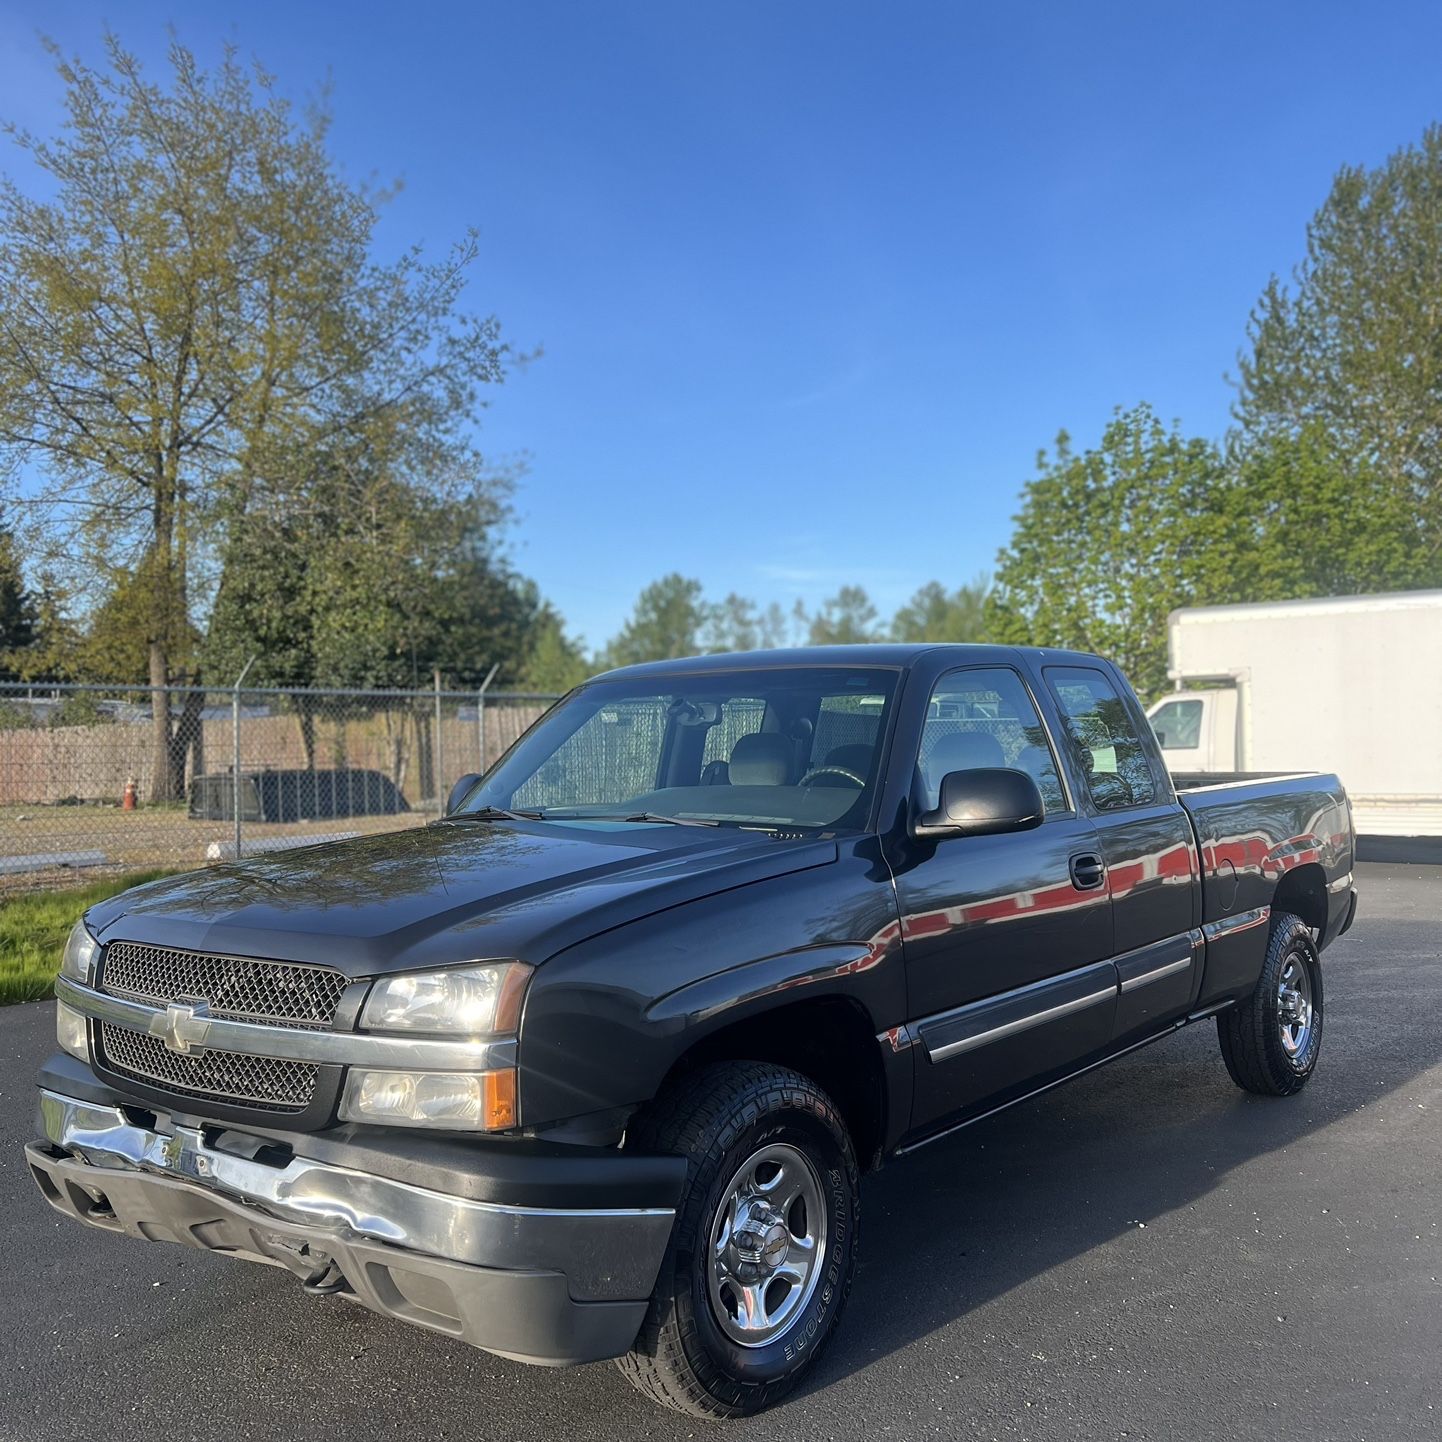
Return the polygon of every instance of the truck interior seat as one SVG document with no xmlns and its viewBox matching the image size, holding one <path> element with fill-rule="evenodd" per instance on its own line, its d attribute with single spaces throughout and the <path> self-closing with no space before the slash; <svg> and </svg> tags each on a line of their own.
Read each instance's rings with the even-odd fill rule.
<svg viewBox="0 0 1442 1442">
<path fill-rule="evenodd" d="M 787 784 L 791 778 L 793 743 L 787 737 L 775 732 L 755 732 L 739 738 L 733 746 L 728 768 L 730 784 L 737 786 L 771 786 Z"/>
<path fill-rule="evenodd" d="M 950 772 L 989 767 L 1004 767 L 1006 763 L 1001 745 L 995 737 L 985 732 L 959 731 L 939 736 L 921 767 L 925 802 L 928 810 L 938 804 L 940 785 L 943 777 Z"/>
<path fill-rule="evenodd" d="M 699 784 L 703 786 L 722 785 L 729 785 L 729 767 L 727 761 L 717 758 L 707 763 L 703 768 Z"/>
</svg>

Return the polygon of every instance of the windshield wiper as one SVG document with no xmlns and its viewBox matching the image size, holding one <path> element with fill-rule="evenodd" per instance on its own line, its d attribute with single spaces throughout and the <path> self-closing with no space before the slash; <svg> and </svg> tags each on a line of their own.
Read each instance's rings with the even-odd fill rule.
<svg viewBox="0 0 1442 1442">
<path fill-rule="evenodd" d="M 683 826 L 717 827 L 723 824 L 717 820 L 676 816 L 646 811 L 637 813 L 623 814 L 598 812 L 592 813 L 576 812 L 556 813 L 544 819 L 555 821 L 571 820 L 582 821 L 588 820 L 624 823 L 662 823 Z"/>
<path fill-rule="evenodd" d="M 454 813 L 442 819 L 449 820 L 464 820 L 487 821 L 504 819 L 517 820 L 546 820 L 541 810 L 523 811 L 511 810 L 487 805 L 474 811 Z"/>
<path fill-rule="evenodd" d="M 625 822 L 638 822 L 667 823 L 682 826 L 716 827 L 720 825 L 719 821 L 710 819 L 683 817 L 651 812 L 642 812 L 617 818 Z"/>
</svg>

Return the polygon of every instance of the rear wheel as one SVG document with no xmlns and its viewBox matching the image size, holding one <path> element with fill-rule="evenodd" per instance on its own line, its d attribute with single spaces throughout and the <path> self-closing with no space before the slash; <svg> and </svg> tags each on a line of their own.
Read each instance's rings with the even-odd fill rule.
<svg viewBox="0 0 1442 1442">
<path fill-rule="evenodd" d="M 1232 1078 L 1241 1088 L 1261 1095 L 1290 1095 L 1300 1090 L 1314 1070 L 1320 1050 L 1323 1024 L 1323 990 L 1320 960 L 1310 928 L 1294 913 L 1275 913 L 1263 968 L 1252 997 L 1217 1016 L 1218 1033 L 1223 1059 Z"/>
<path fill-rule="evenodd" d="M 687 1182 L 650 1308 L 633 1352 L 617 1363 L 635 1385 L 657 1402 L 698 1417 L 729 1418 L 758 1412 L 791 1392 L 828 1343 L 849 1294 L 856 1257 L 859 1176 L 849 1137 L 833 1102 L 809 1079 L 784 1067 L 759 1063 L 725 1063 L 703 1068 L 664 1093 L 633 1128 L 627 1145 L 684 1154 L 688 1161 Z"/>
</svg>

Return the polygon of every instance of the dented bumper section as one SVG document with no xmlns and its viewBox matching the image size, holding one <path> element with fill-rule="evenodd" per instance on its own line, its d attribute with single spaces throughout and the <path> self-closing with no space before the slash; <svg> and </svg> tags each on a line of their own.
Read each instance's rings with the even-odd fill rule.
<svg viewBox="0 0 1442 1442">
<path fill-rule="evenodd" d="M 97 1228 L 150 1240 L 165 1241 L 287 1268 L 314 1291 L 341 1293 L 384 1315 L 452 1335 L 485 1350 L 526 1362 L 564 1366 L 619 1355 L 630 1347 L 642 1321 L 674 1218 L 673 1208 L 652 1205 L 595 1209 L 518 1205 L 445 1192 L 303 1155 L 267 1142 L 246 1146 L 241 1138 L 199 1127 L 131 1117 L 126 1109 L 41 1089 L 41 1138 L 26 1148 L 28 1166 L 43 1196 L 58 1212 Z"/>
</svg>

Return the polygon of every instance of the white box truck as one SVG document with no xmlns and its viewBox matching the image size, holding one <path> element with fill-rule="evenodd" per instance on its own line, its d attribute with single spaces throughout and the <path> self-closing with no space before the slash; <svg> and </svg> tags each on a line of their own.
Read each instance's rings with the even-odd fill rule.
<svg viewBox="0 0 1442 1442">
<path fill-rule="evenodd" d="M 1170 769 L 1183 785 L 1248 774 L 1325 770 L 1341 775 L 1353 805 L 1355 830 L 1363 838 L 1442 838 L 1442 590 L 1179 609 L 1169 616 L 1169 674 L 1177 689 L 1147 711 Z M 1377 857 L 1389 849 L 1375 843 L 1368 849 Z"/>
</svg>

